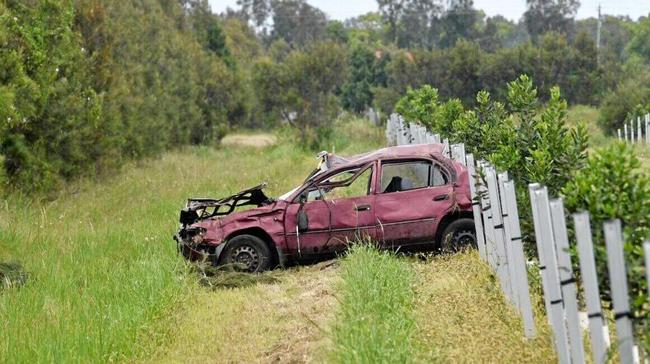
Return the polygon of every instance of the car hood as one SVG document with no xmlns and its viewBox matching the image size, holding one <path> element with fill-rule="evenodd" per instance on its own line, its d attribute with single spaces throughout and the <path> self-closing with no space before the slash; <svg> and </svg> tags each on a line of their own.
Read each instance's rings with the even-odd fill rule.
<svg viewBox="0 0 650 364">
<path fill-rule="evenodd" d="M 236 209 L 243 206 L 256 206 L 259 208 L 275 204 L 275 200 L 268 197 L 264 194 L 263 190 L 266 186 L 266 182 L 259 185 L 239 192 L 230 196 L 218 199 L 206 198 L 189 198 L 186 205 L 181 211 L 180 216 L 180 223 L 185 226 L 193 224 L 200 221 L 216 217 L 220 217 L 228 215 L 238 215 L 247 213 L 251 210 L 233 214 Z"/>
</svg>

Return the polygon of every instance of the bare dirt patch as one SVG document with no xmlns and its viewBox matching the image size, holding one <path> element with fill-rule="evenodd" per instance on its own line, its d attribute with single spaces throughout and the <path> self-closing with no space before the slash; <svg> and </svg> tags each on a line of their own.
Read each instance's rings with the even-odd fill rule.
<svg viewBox="0 0 650 364">
<path fill-rule="evenodd" d="M 221 140 L 221 144 L 228 147 L 237 146 L 263 148 L 271 146 L 275 144 L 276 140 L 275 136 L 268 134 L 228 134 Z"/>
<path fill-rule="evenodd" d="M 213 363 L 259 363 L 278 362 L 287 363 L 322 362 L 325 358 L 328 345 L 328 324 L 335 310 L 334 286 L 338 276 L 337 262 L 326 262 L 313 266 L 296 268 L 283 272 L 272 272 L 279 282 L 270 284 L 258 284 L 242 288 L 209 290 L 198 288 L 193 300 L 188 304 L 189 310 L 181 315 L 181 322 L 171 344 L 161 349 L 150 361 L 154 362 Z"/>
</svg>

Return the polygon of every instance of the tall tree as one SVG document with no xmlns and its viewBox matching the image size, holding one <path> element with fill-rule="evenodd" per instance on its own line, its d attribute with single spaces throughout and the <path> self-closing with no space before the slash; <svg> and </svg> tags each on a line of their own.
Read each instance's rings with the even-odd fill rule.
<svg viewBox="0 0 650 364">
<path fill-rule="evenodd" d="M 535 43 L 541 35 L 549 31 L 554 31 L 570 35 L 574 27 L 574 18 L 580 5 L 579 0 L 527 0 L 527 10 L 524 14 L 524 20 L 529 33 Z"/>
<path fill-rule="evenodd" d="M 627 47 L 628 51 L 633 54 L 637 55 L 643 59 L 646 63 L 650 64 L 650 16 L 640 18 L 640 21 L 632 27 L 632 38 L 630 42 Z"/>
<path fill-rule="evenodd" d="M 474 40 L 477 33 L 477 23 L 484 14 L 475 10 L 473 4 L 473 0 L 456 0 L 451 2 L 450 6 L 447 10 L 443 19 L 443 33 L 440 41 L 440 45 L 445 48 L 454 46 L 459 39 Z"/>
<path fill-rule="evenodd" d="M 274 39 L 281 38 L 291 45 L 300 47 L 304 47 L 308 45 L 324 38 L 326 34 L 327 22 L 327 18 L 325 13 L 319 9 L 310 5 L 303 0 L 272 0 L 271 4 L 272 8 L 273 29 L 272 36 Z"/>
<path fill-rule="evenodd" d="M 397 44 L 401 47 L 415 47 L 432 48 L 436 42 L 440 32 L 440 19 L 442 7 L 440 0 L 410 0 L 405 5 L 401 19 L 399 21 L 397 40 Z"/>
<path fill-rule="evenodd" d="M 397 41 L 398 27 L 398 23 L 403 13 L 404 7 L 406 3 L 406 0 L 377 0 L 380 12 L 389 25 L 389 35 L 390 41 L 396 43 Z"/>
<path fill-rule="evenodd" d="M 294 50 L 282 62 L 278 63 L 268 59 L 260 59 L 253 68 L 253 78 L 256 86 L 255 90 L 262 108 L 268 117 L 279 117 L 298 130 L 302 145 L 307 147 L 318 148 L 319 136 L 330 130 L 338 109 L 338 100 L 335 95 L 335 91 L 341 87 L 346 77 L 346 59 L 343 47 L 335 43 L 329 42 L 313 44 L 305 50 Z"/>
</svg>

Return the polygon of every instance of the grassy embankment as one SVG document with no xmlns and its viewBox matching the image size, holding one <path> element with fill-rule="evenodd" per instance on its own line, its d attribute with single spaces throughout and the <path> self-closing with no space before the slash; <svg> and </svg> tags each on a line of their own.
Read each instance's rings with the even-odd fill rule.
<svg viewBox="0 0 650 364">
<path fill-rule="evenodd" d="M 598 126 L 598 122 L 599 112 L 597 108 L 583 105 L 578 105 L 570 108 L 568 115 L 569 121 L 572 123 L 583 122 L 587 125 L 590 137 L 590 142 L 591 148 L 604 147 L 616 141 L 617 137 L 614 135 L 608 134 Z M 637 153 L 642 165 L 646 170 L 650 171 L 650 146 L 649 146 L 642 143 L 635 146 Z"/>
<path fill-rule="evenodd" d="M 189 309 L 196 298 L 193 276 L 187 274 L 184 262 L 177 256 L 171 236 L 177 226 L 177 212 L 188 196 L 224 196 L 266 180 L 270 183 L 268 191 L 272 196 L 282 193 L 298 184 L 315 165 L 313 155 L 286 144 L 264 149 L 244 148 L 221 149 L 195 148 L 168 153 L 160 158 L 125 167 L 122 173 L 101 183 L 81 182 L 73 184 L 54 201 L 40 201 L 10 195 L 0 206 L 0 261 L 19 260 L 31 276 L 25 286 L 0 292 L 0 362 L 94 362 L 143 357 L 163 346 L 175 333 L 179 312 Z M 338 149 L 357 152 L 375 147 L 381 139 L 381 132 L 357 123 L 347 128 L 362 136 L 352 144 L 348 138 L 338 138 Z"/>
<path fill-rule="evenodd" d="M 433 257 L 423 261 L 382 253 L 367 247 L 357 247 L 342 263 L 341 282 L 338 286 L 340 304 L 333 326 L 333 340 L 332 357 L 334 362 L 352 363 L 401 362 L 556 362 L 548 326 L 540 303 L 535 306 L 538 335 L 536 339 L 530 340 L 523 338 L 521 320 L 506 301 L 489 267 L 482 262 L 475 251 L 455 255 Z M 539 297 L 535 296 L 533 302 L 541 303 Z"/>
<path fill-rule="evenodd" d="M 553 360 L 545 328 L 537 341 L 523 341 L 517 315 L 506 305 L 489 271 L 474 254 L 434 258 L 426 263 L 368 251 L 354 253 L 343 262 L 343 270 L 330 263 L 269 273 L 267 282 L 233 289 L 201 287 L 175 252 L 170 236 L 176 227 L 177 211 L 187 196 L 223 196 L 265 180 L 270 182 L 269 194 L 276 195 L 296 186 L 314 165 L 313 155 L 283 144 L 263 149 L 233 146 L 229 149 L 194 148 L 168 153 L 159 159 L 132 165 L 103 183 L 75 183 L 55 201 L 41 202 L 10 196 L 0 209 L 0 260 L 20 260 L 31 274 L 27 284 L 0 292 L 0 359 L 7 362 L 84 362 L 136 360 L 158 362 L 344 361 L 355 356 L 344 354 L 346 348 L 365 352 L 362 359 L 407 358 L 411 361 L 454 360 L 461 358 L 481 358 Z M 356 122 L 340 128 L 335 148 L 343 154 L 351 154 L 374 148 L 383 143 L 383 131 Z M 352 333 L 374 332 L 379 334 L 357 342 L 356 348 L 342 342 Z"/>
</svg>

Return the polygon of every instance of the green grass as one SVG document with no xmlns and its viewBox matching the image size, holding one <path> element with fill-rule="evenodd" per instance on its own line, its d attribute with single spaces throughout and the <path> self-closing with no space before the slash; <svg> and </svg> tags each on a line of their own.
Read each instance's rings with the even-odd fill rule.
<svg viewBox="0 0 650 364">
<path fill-rule="evenodd" d="M 415 316 L 417 323 L 416 344 L 421 348 L 422 362 L 454 363 L 458 362 L 475 363 L 557 363 L 551 334 L 539 292 L 531 292 L 537 331 L 536 339 L 529 340 L 524 337 L 522 320 L 511 304 L 507 302 L 492 270 L 486 263 L 481 261 L 476 250 L 463 253 L 437 256 L 425 262 L 416 262 L 411 265 L 414 271 L 415 309 Z"/>
<path fill-rule="evenodd" d="M 569 108 L 567 117 L 569 124 L 576 125 L 579 123 L 584 123 L 587 127 L 589 134 L 591 147 L 596 147 L 606 145 L 612 140 L 611 135 L 607 135 L 601 128 L 598 123 L 599 111 L 597 108 L 585 105 L 576 105 Z"/>
<path fill-rule="evenodd" d="M 411 362 L 414 356 L 413 339 L 415 327 L 415 321 L 413 315 L 414 295 L 411 285 L 413 274 L 408 264 L 403 260 L 397 259 L 393 254 L 379 251 L 369 245 L 359 245 L 352 248 L 350 254 L 342 261 L 341 283 L 338 289 L 340 306 L 336 315 L 333 330 L 333 346 L 332 361 L 339 363 L 398 363 Z"/>
<path fill-rule="evenodd" d="M 593 107 L 584 105 L 576 105 L 569 108 L 567 117 L 570 124 L 575 125 L 580 122 L 585 123 L 589 132 L 590 138 L 590 148 L 595 149 L 608 146 L 618 140 L 617 135 L 606 133 L 598 124 L 599 110 Z M 635 147 L 643 168 L 650 171 L 650 146 L 645 145 L 645 143 L 637 144 Z"/>
<path fill-rule="evenodd" d="M 14 195 L 8 196 L 0 206 L 0 261 L 20 261 L 29 275 L 26 285 L 3 290 L 0 294 L 0 362 L 103 362 L 144 358 L 175 339 L 177 326 L 198 291 L 195 276 L 190 274 L 184 261 L 177 256 L 171 236 L 177 226 L 178 212 L 187 197 L 218 197 L 228 195 L 263 181 L 269 181 L 268 195 L 276 196 L 298 185 L 316 165 L 313 152 L 306 152 L 285 142 L 266 149 L 244 148 L 221 149 L 191 148 L 168 153 L 156 160 L 134 163 L 117 175 L 99 183 L 84 181 L 72 184 L 53 201 L 39 201 Z M 381 140 L 381 130 L 374 130 L 374 136 L 349 145 L 351 153 L 375 148 Z"/>
</svg>

